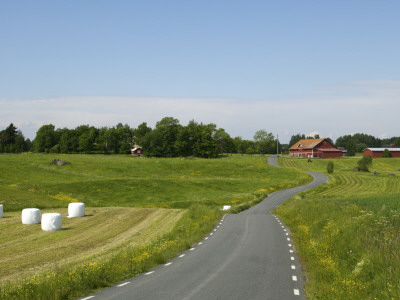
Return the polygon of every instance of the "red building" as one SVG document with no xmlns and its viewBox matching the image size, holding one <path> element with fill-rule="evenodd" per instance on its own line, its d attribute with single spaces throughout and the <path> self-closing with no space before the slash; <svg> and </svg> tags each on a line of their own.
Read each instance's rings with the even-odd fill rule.
<svg viewBox="0 0 400 300">
<path fill-rule="evenodd" d="M 135 156 L 142 156 L 143 154 L 143 149 L 140 147 L 136 147 L 132 149 L 131 150 L 131 154 Z"/>
<path fill-rule="evenodd" d="M 339 149 L 326 139 L 305 139 L 299 141 L 289 148 L 290 156 L 292 157 L 315 158 L 339 158 L 343 156 L 343 151 Z"/>
<path fill-rule="evenodd" d="M 400 148 L 399 148 L 367 148 L 363 150 L 363 154 L 364 156 L 369 155 L 373 158 L 377 158 L 382 157 L 384 150 L 386 149 L 390 152 L 390 156 L 393 157 L 400 157 Z"/>
</svg>

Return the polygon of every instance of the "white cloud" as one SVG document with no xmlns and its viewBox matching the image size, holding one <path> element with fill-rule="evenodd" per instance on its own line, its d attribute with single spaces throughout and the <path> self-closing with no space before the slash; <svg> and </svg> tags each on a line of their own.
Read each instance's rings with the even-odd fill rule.
<svg viewBox="0 0 400 300">
<path fill-rule="evenodd" d="M 52 123 L 58 128 L 66 127 L 71 128 L 84 124 L 98 126 L 113 126 L 120 122 L 135 127 L 144 121 L 154 128 L 156 122 L 167 116 L 175 117 L 184 125 L 193 119 L 198 122 L 217 124 L 233 136 L 240 136 L 250 140 L 256 130 L 265 129 L 270 132 L 278 133 L 282 142 L 288 141 L 291 135 L 298 133 L 319 133 L 321 137 L 330 137 L 334 139 L 342 135 L 361 132 L 378 136 L 383 132 L 389 137 L 400 135 L 393 123 L 398 117 L 400 109 L 400 81 L 388 80 L 376 80 L 345 83 L 339 86 L 324 87 L 310 94 L 287 99 L 271 100 L 255 100 L 210 98 L 188 99 L 95 96 L 91 97 L 65 97 L 46 99 L 18 100 L 0 99 L 0 129 L 4 128 L 12 122 L 28 137 L 33 138 L 37 129 L 42 125 Z"/>
</svg>

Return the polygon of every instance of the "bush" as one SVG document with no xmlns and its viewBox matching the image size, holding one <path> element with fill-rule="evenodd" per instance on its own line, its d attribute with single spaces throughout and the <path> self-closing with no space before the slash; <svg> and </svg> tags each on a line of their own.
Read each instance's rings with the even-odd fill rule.
<svg viewBox="0 0 400 300">
<path fill-rule="evenodd" d="M 387 158 L 391 157 L 391 154 L 389 150 L 388 149 L 384 149 L 382 156 L 383 158 Z"/>
<path fill-rule="evenodd" d="M 327 171 L 330 175 L 331 174 L 334 172 L 334 163 L 331 161 L 329 161 L 327 167 Z"/>
<path fill-rule="evenodd" d="M 369 172 L 369 168 L 372 164 L 372 157 L 370 155 L 366 155 L 358 161 L 358 167 L 360 171 L 362 171 Z"/>
</svg>

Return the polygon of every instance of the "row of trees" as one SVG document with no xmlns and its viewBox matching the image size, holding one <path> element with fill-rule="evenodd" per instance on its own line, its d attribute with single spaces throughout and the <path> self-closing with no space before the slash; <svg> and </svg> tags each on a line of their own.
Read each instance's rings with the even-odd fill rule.
<svg viewBox="0 0 400 300">
<path fill-rule="evenodd" d="M 207 158 L 214 158 L 223 153 L 259 154 L 276 153 L 276 142 L 272 133 L 262 130 L 257 131 L 254 136 L 254 140 L 245 140 L 240 137 L 232 138 L 223 128 L 219 128 L 214 124 L 205 124 L 191 121 L 185 126 L 181 125 L 177 119 L 170 117 L 166 117 L 156 123 L 155 129 L 150 127 L 144 122 L 134 129 L 127 125 L 118 124 L 117 126 L 97 128 L 89 125 L 82 125 L 72 129 L 65 128 L 57 129 L 51 124 L 40 127 L 33 142 L 25 139 L 20 131 L 12 124 L 0 133 L 0 152 L 12 152 L 17 153 L 27 151 L 54 153 L 118 153 L 123 154 L 128 153 L 136 145 L 140 145 L 144 150 L 146 156 L 161 157 L 193 156 Z"/>
</svg>

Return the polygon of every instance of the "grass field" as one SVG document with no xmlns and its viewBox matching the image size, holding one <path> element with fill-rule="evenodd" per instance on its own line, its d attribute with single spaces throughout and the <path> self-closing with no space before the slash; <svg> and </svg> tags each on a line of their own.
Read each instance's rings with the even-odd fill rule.
<svg viewBox="0 0 400 300">
<path fill-rule="evenodd" d="M 169 159 L 139 158 L 120 155 L 62 155 L 22 154 L 18 155 L 0 155 L 0 204 L 4 205 L 4 218 L 0 220 L 0 293 L 1 299 L 16 298 L 59 299 L 76 297 L 147 270 L 153 266 L 164 262 L 201 239 L 211 230 L 222 215 L 221 205 L 232 205 L 234 211 L 239 211 L 256 203 L 275 190 L 306 183 L 311 178 L 297 170 L 270 167 L 263 156 L 232 156 L 214 160 L 177 158 Z M 42 232 L 39 225 L 21 225 L 20 220 L 21 208 L 36 207 L 44 212 L 55 211 L 63 214 L 63 230 L 56 232 Z M 68 202 L 84 201 L 87 217 L 75 219 L 66 219 Z M 48 165 L 55 157 L 71 163 L 64 166 Z"/>
<path fill-rule="evenodd" d="M 290 228 L 303 261 L 307 277 L 306 292 L 309 299 L 400 299 L 400 159 L 374 159 L 370 172 L 357 172 L 352 169 L 357 166 L 357 159 L 353 158 L 333 159 L 335 167 L 334 173 L 329 175 L 331 181 L 313 190 L 297 195 L 278 208 L 276 212 Z M 279 164 L 285 167 L 326 173 L 327 160 L 314 159 L 312 163 L 308 163 L 306 159 L 279 158 Z M 378 176 L 373 176 L 373 172 L 377 172 Z"/>
</svg>

